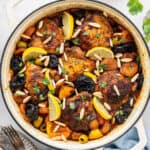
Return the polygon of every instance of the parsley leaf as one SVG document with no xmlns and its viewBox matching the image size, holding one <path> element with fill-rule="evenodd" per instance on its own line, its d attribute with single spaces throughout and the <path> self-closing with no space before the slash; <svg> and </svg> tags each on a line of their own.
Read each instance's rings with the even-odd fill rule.
<svg viewBox="0 0 150 150">
<path fill-rule="evenodd" d="M 36 93 L 39 93 L 40 91 L 40 89 L 37 84 L 38 83 L 34 84 L 33 89 Z"/>
<path fill-rule="evenodd" d="M 41 95 L 40 93 L 39 98 L 40 102 L 41 101 L 45 99 L 42 93 Z"/>
<path fill-rule="evenodd" d="M 47 86 L 48 85 L 50 84 L 49 80 L 46 78 L 45 77 L 42 81 L 43 84 Z"/>
<path fill-rule="evenodd" d="M 101 34 L 99 33 L 98 32 L 95 36 L 96 38 L 100 38 Z"/>
<path fill-rule="evenodd" d="M 122 37 L 119 41 L 120 44 L 124 44 L 125 42 L 125 41 Z"/>
<path fill-rule="evenodd" d="M 107 86 L 107 82 L 104 81 L 101 83 L 101 87 L 104 88 Z"/>
<path fill-rule="evenodd" d="M 88 99 L 87 98 L 86 95 L 81 95 L 81 99 L 84 100 Z"/>
<path fill-rule="evenodd" d="M 55 49 L 56 52 L 60 52 L 60 47 L 58 47 L 56 48 Z"/>
<path fill-rule="evenodd" d="M 82 121 L 81 120 L 79 116 L 77 116 L 74 118 L 78 121 Z"/>
<path fill-rule="evenodd" d="M 63 75 L 67 74 L 67 72 L 65 68 L 62 68 L 61 70 L 62 74 L 65 74 Z"/>
<path fill-rule="evenodd" d="M 84 31 L 82 35 L 88 36 L 89 34 L 88 30 L 87 32 L 86 30 L 85 33 Z"/>
<path fill-rule="evenodd" d="M 137 15 L 140 11 L 141 13 L 143 9 L 143 5 L 138 1 L 140 0 L 129 0 L 127 4 L 128 8 L 129 6 L 129 12 L 133 15 Z"/>
<path fill-rule="evenodd" d="M 150 17 L 148 17 L 144 20 L 143 24 L 143 28 L 145 36 L 146 43 L 147 42 L 149 42 L 150 40 Z"/>
<path fill-rule="evenodd" d="M 18 76 L 20 77 L 24 77 L 26 75 L 23 73 L 19 73 Z"/>
<path fill-rule="evenodd" d="M 78 45 L 79 43 L 79 39 L 77 38 L 73 39 L 72 41 L 74 45 Z"/>
<path fill-rule="evenodd" d="M 98 69 L 101 70 L 106 70 L 107 66 L 106 64 L 100 64 Z"/>
<path fill-rule="evenodd" d="M 75 103 L 74 102 L 70 102 L 69 104 L 69 108 L 73 110 L 75 109 Z"/>
</svg>

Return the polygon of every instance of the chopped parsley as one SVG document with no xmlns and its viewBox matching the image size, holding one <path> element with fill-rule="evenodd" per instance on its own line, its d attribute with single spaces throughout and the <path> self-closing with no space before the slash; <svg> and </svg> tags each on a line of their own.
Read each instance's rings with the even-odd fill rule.
<svg viewBox="0 0 150 150">
<path fill-rule="evenodd" d="M 98 69 L 101 70 L 106 70 L 107 66 L 106 64 L 100 64 Z"/>
<path fill-rule="evenodd" d="M 124 111 L 123 110 L 119 110 L 119 114 L 122 115 L 124 115 Z"/>
<path fill-rule="evenodd" d="M 77 38 L 73 39 L 72 41 L 74 45 L 78 45 L 79 43 L 79 39 Z"/>
<path fill-rule="evenodd" d="M 40 88 L 38 86 L 36 82 L 33 87 L 33 90 L 37 93 L 41 92 L 40 91 Z"/>
<path fill-rule="evenodd" d="M 48 85 L 50 84 L 49 80 L 46 78 L 45 77 L 42 81 L 43 84 L 47 86 Z"/>
<path fill-rule="evenodd" d="M 88 99 L 87 98 L 86 95 L 81 95 L 81 99 L 84 100 Z"/>
<path fill-rule="evenodd" d="M 58 47 L 56 48 L 55 49 L 56 52 L 60 52 L 60 47 Z"/>
<path fill-rule="evenodd" d="M 23 73 L 19 73 L 18 76 L 20 77 L 24 77 L 26 75 Z"/>
<path fill-rule="evenodd" d="M 63 75 L 67 74 L 67 72 L 65 68 L 62 68 L 61 70 L 62 74 L 65 74 Z"/>
<path fill-rule="evenodd" d="M 82 35 L 88 36 L 89 34 L 88 30 L 87 32 L 86 30 L 85 33 L 84 31 Z"/>
<path fill-rule="evenodd" d="M 129 8 L 129 12 L 133 15 L 137 15 L 138 13 L 142 12 L 143 8 L 143 5 L 138 1 L 140 0 L 129 0 L 127 4 L 128 8 Z"/>
<path fill-rule="evenodd" d="M 36 60 L 31 59 L 28 61 L 32 64 L 34 64 L 34 61 Z"/>
<path fill-rule="evenodd" d="M 53 90 L 48 91 L 49 94 L 54 94 L 56 92 Z"/>
<path fill-rule="evenodd" d="M 144 20 L 143 24 L 143 28 L 145 36 L 146 43 L 147 42 L 149 42 L 150 40 L 150 17 L 148 17 Z"/>
<path fill-rule="evenodd" d="M 75 103 L 74 102 L 70 102 L 69 104 L 69 108 L 73 110 L 75 109 Z"/>
<path fill-rule="evenodd" d="M 82 121 L 81 120 L 79 116 L 77 116 L 74 118 L 78 121 Z"/>
<path fill-rule="evenodd" d="M 48 35 L 48 30 L 44 30 L 46 31 L 43 31 L 43 35 Z"/>
<path fill-rule="evenodd" d="M 96 38 L 100 38 L 101 34 L 99 33 L 98 32 L 95 36 Z"/>
<path fill-rule="evenodd" d="M 21 61 L 19 64 L 19 67 L 22 67 L 23 65 L 23 63 Z"/>
<path fill-rule="evenodd" d="M 89 121 L 90 121 L 91 117 L 91 115 L 89 115 L 85 118 Z"/>
<path fill-rule="evenodd" d="M 101 84 L 101 87 L 104 88 L 107 86 L 107 82 L 105 81 L 104 80 Z"/>
<path fill-rule="evenodd" d="M 124 44 L 125 42 L 125 41 L 122 37 L 119 41 L 120 44 Z"/>
<path fill-rule="evenodd" d="M 41 95 L 40 93 L 39 98 L 40 102 L 41 101 L 45 99 L 42 93 Z"/>
</svg>

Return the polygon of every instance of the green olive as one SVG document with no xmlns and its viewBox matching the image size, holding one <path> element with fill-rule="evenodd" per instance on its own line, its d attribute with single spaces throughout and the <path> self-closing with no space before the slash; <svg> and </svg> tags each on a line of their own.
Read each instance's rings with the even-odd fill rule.
<svg viewBox="0 0 150 150">
<path fill-rule="evenodd" d="M 37 120 L 34 121 L 33 124 L 35 128 L 39 128 L 41 125 L 43 121 L 43 117 L 39 116 L 38 116 Z"/>
<path fill-rule="evenodd" d="M 84 134 L 80 135 L 80 136 L 78 140 L 79 140 L 79 143 L 83 144 L 88 142 L 88 136 Z"/>
<path fill-rule="evenodd" d="M 27 48 L 27 43 L 23 41 L 19 41 L 17 44 L 17 47 L 20 48 Z"/>
</svg>

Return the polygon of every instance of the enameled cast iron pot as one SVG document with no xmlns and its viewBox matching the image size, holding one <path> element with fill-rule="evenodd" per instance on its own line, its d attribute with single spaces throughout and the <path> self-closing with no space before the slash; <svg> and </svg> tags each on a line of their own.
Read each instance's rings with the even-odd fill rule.
<svg viewBox="0 0 150 150">
<path fill-rule="evenodd" d="M 36 10 L 29 15 L 18 25 L 9 38 L 4 49 L 1 62 L 1 86 L 3 98 L 8 110 L 13 118 L 20 127 L 27 133 L 35 139 L 51 147 L 55 147 L 55 148 L 76 150 L 85 149 L 92 149 L 103 146 L 117 139 L 131 128 L 141 116 L 147 104 L 149 95 L 150 87 L 150 62 L 148 49 L 144 41 L 142 36 L 137 29 L 134 24 L 121 13 L 112 7 L 97 1 L 75 0 L 69 0 L 65 1 L 58 1 L 51 3 L 47 4 Z M 10 60 L 13 54 L 13 50 L 15 49 L 16 42 L 19 40 L 20 36 L 25 30 L 29 26 L 35 23 L 43 17 L 48 15 L 52 15 L 57 12 L 63 11 L 71 8 L 77 8 L 92 9 L 104 11 L 114 18 L 118 22 L 126 27 L 131 33 L 134 38 L 138 48 L 138 53 L 139 53 L 143 69 L 144 79 L 143 87 L 142 87 L 138 101 L 135 106 L 132 112 L 124 124 L 121 125 L 102 138 L 92 141 L 90 141 L 86 144 L 79 144 L 78 142 L 72 141 L 65 142 L 61 141 L 53 141 L 45 134 L 36 129 L 31 125 L 24 121 L 20 113 L 17 105 L 13 99 L 12 94 L 9 88 L 9 70 Z"/>
</svg>

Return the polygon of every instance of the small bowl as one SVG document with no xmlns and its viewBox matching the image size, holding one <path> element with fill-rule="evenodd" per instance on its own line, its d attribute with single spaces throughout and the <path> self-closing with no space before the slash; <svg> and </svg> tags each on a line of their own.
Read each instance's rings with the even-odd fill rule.
<svg viewBox="0 0 150 150">
<path fill-rule="evenodd" d="M 150 86 L 149 82 L 150 78 L 150 61 L 148 48 L 142 36 L 136 27 L 129 19 L 116 9 L 112 7 L 97 1 L 90 1 L 82 0 L 78 1 L 70 0 L 65 1 L 58 1 L 47 4 L 39 8 L 31 13 L 25 18 L 21 22 L 15 29 L 9 38 L 5 46 L 2 57 L 1 64 L 1 87 L 2 93 L 6 106 L 12 117 L 21 128 L 28 134 L 38 141 L 48 146 L 57 148 L 62 149 L 80 150 L 87 149 L 92 149 L 103 146 L 117 139 L 130 129 L 136 122 L 141 116 L 147 105 L 148 100 L 149 96 Z M 80 144 L 75 141 L 66 141 L 68 142 L 60 141 L 54 141 L 50 139 L 47 135 L 41 132 L 25 121 L 22 116 L 17 105 L 13 99 L 12 94 L 9 87 L 9 67 L 11 58 L 17 42 L 20 38 L 20 36 L 25 30 L 29 26 L 35 23 L 42 18 L 49 15 L 50 16 L 54 14 L 71 8 L 75 8 L 90 9 L 104 11 L 109 15 L 116 21 L 121 24 L 129 30 L 134 38 L 138 48 L 138 53 L 139 53 L 143 70 L 144 80 L 142 88 L 137 102 L 136 103 L 132 112 L 126 121 L 121 125 L 114 129 L 107 135 L 99 139 L 91 141 L 85 144 Z"/>
</svg>

